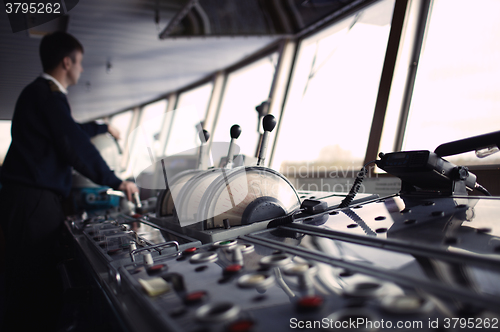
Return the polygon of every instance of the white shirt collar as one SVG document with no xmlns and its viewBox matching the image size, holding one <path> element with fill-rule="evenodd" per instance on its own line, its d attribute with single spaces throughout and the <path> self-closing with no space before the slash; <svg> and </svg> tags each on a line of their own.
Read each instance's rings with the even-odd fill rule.
<svg viewBox="0 0 500 332">
<path fill-rule="evenodd" d="M 66 94 L 68 93 L 67 89 L 63 87 L 59 81 L 58 81 L 52 76 L 46 73 L 42 73 L 41 77 L 54 82 L 62 93 Z"/>
</svg>

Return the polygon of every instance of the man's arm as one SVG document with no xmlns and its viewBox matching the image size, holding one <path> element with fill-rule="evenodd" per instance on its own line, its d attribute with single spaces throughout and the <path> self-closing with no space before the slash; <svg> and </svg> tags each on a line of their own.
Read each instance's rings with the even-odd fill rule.
<svg viewBox="0 0 500 332">
<path fill-rule="evenodd" d="M 76 123 L 71 116 L 69 105 L 65 97 L 61 94 L 55 94 L 48 101 L 44 108 L 45 116 L 54 140 L 54 144 L 59 156 L 76 169 L 80 173 L 96 183 L 109 186 L 117 190 L 121 186 L 123 181 L 116 176 L 113 171 L 111 171 L 99 152 L 91 142 L 87 133 L 82 128 L 82 126 Z"/>
<path fill-rule="evenodd" d="M 128 181 L 123 181 L 120 185 L 118 189 L 122 191 L 126 194 L 129 201 L 133 201 L 132 198 L 133 193 L 138 192 L 140 192 L 135 184 L 135 183 Z"/>
<path fill-rule="evenodd" d="M 78 124 L 83 131 L 90 137 L 94 137 L 94 136 L 108 132 L 115 138 L 120 140 L 120 134 L 119 130 L 114 127 L 107 124 L 99 124 L 95 121 L 91 121 L 91 122 L 84 123 L 82 124 L 78 123 Z"/>
<path fill-rule="evenodd" d="M 92 122 L 87 122 L 82 124 L 78 123 L 78 126 L 90 137 L 94 137 L 94 136 L 108 132 L 108 125 L 106 124 L 99 124 L 94 121 L 90 121 Z"/>
</svg>

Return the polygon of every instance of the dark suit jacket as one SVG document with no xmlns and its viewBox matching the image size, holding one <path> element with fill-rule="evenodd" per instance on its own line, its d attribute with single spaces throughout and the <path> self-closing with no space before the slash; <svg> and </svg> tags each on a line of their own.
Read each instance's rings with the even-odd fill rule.
<svg viewBox="0 0 500 332">
<path fill-rule="evenodd" d="M 15 183 L 51 190 L 63 196 L 68 196 L 71 188 L 72 175 L 71 166 L 96 183 L 117 189 L 122 181 L 109 168 L 94 145 L 90 142 L 89 138 L 94 135 L 107 130 L 107 126 L 99 126 L 95 124 L 88 124 L 80 125 L 73 120 L 68 102 L 65 96 L 52 81 L 39 77 L 23 90 L 17 101 L 13 118 L 11 131 L 12 141 L 2 167 L 1 180 L 2 184 Z"/>
</svg>

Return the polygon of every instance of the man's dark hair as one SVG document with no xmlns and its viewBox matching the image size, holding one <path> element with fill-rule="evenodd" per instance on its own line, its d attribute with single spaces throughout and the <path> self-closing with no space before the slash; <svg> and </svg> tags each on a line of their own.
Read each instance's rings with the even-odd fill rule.
<svg viewBox="0 0 500 332">
<path fill-rule="evenodd" d="M 64 32 L 55 32 L 44 36 L 40 44 L 39 51 L 44 73 L 56 68 L 65 57 L 70 56 L 73 62 L 75 61 L 75 51 L 81 51 L 83 54 L 83 47 L 79 41 L 76 38 L 69 34 Z"/>
</svg>

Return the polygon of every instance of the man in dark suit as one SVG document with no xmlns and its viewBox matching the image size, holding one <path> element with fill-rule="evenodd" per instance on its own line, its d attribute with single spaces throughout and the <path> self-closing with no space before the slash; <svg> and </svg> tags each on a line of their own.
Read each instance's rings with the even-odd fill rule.
<svg viewBox="0 0 500 332">
<path fill-rule="evenodd" d="M 124 191 L 129 199 L 138 191 L 135 183 L 119 179 L 107 165 L 90 141 L 90 137 L 107 131 L 116 136 L 117 132 L 112 127 L 91 123 L 80 125 L 73 120 L 66 96 L 68 87 L 77 83 L 82 72 L 83 46 L 72 36 L 61 31 L 43 37 L 40 46 L 40 55 L 44 73 L 23 90 L 17 101 L 12 122 L 12 141 L 1 171 L 0 210 L 0 222 L 6 241 L 6 320 L 9 330 L 23 331 L 32 328 L 39 330 L 55 330 L 61 305 L 61 285 L 56 268 L 59 251 L 58 244 L 64 218 L 61 199 L 69 195 L 73 168 L 96 183 Z"/>
</svg>

